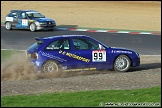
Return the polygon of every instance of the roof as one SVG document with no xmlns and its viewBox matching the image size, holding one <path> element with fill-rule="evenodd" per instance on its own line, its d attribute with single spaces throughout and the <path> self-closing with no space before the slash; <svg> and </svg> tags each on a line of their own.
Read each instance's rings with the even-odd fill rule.
<svg viewBox="0 0 162 108">
<path fill-rule="evenodd" d="M 60 35 L 58 36 L 52 36 L 44 38 L 44 39 L 55 38 L 68 37 L 90 37 L 86 35 Z"/>
<path fill-rule="evenodd" d="M 33 10 L 12 10 L 9 12 L 37 12 L 39 11 Z"/>
<path fill-rule="evenodd" d="M 70 37 L 90 37 L 86 35 L 58 35 L 60 36 L 56 36 L 44 37 L 35 37 L 36 40 L 45 40 L 48 39 L 46 40 L 51 39 L 57 38 Z"/>
</svg>

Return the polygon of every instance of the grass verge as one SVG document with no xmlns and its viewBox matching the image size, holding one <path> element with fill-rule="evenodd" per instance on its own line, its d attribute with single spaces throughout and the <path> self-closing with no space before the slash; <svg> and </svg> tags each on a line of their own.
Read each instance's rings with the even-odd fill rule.
<svg viewBox="0 0 162 108">
<path fill-rule="evenodd" d="M 1 50 L 1 62 L 3 62 L 12 55 L 17 53 L 21 53 L 25 51 L 12 50 Z"/>
<path fill-rule="evenodd" d="M 81 107 L 90 106 L 88 107 L 97 106 L 107 106 L 118 105 L 119 103 L 123 104 L 130 103 L 130 106 L 134 105 L 135 106 L 144 106 L 143 102 L 144 103 L 145 101 L 145 106 L 161 106 L 160 100 L 161 98 L 161 89 L 159 86 L 155 86 L 157 87 L 139 89 L 131 90 L 99 90 L 89 91 L 73 92 L 69 92 L 51 93 L 47 93 L 31 95 L 27 95 L 7 96 L 1 96 L 1 106 L 6 107 L 4 106 L 20 107 L 27 106 L 32 107 L 30 106 L 37 107 L 46 107 L 44 106 L 53 107 L 57 106 L 61 107 L 65 106 L 70 107 L 78 106 Z"/>
</svg>

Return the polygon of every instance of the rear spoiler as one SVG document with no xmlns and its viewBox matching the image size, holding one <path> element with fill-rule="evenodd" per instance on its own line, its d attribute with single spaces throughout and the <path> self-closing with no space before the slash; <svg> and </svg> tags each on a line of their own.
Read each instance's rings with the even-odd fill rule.
<svg viewBox="0 0 162 108">
<path fill-rule="evenodd" d="M 43 43 L 43 37 L 34 37 L 35 40 L 39 42 L 37 43 Z"/>
</svg>

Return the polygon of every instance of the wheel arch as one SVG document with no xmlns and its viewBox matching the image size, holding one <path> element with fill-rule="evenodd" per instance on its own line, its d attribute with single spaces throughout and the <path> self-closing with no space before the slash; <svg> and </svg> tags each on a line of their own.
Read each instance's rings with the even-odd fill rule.
<svg viewBox="0 0 162 108">
<path fill-rule="evenodd" d="M 28 28 L 30 28 L 30 25 L 33 23 L 36 25 L 35 22 L 30 22 L 29 21 Z"/>
<path fill-rule="evenodd" d="M 120 54 L 116 56 L 113 60 L 113 67 L 115 62 L 115 61 L 117 58 L 118 57 L 122 55 L 124 55 L 128 57 L 130 61 L 131 66 L 130 64 L 131 67 L 132 65 L 132 59 L 128 56 L 130 55 L 124 54 Z"/>
<path fill-rule="evenodd" d="M 6 24 L 8 22 L 12 24 L 12 22 L 10 21 L 5 21 L 4 24 Z"/>
<path fill-rule="evenodd" d="M 43 64 L 47 62 L 48 61 L 53 61 L 59 65 L 61 65 L 57 60 L 51 59 L 50 58 L 48 59 L 42 63 L 42 67 L 43 65 Z"/>
<path fill-rule="evenodd" d="M 4 24 L 5 24 L 10 21 L 5 21 Z"/>
</svg>

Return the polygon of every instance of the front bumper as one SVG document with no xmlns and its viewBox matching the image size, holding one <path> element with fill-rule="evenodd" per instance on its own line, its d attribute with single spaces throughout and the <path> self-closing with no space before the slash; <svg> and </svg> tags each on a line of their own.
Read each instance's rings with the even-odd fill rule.
<svg viewBox="0 0 162 108">
<path fill-rule="evenodd" d="M 140 57 L 136 57 L 132 59 L 132 63 L 131 66 L 133 67 L 140 66 Z"/>
<path fill-rule="evenodd" d="M 39 25 L 38 27 L 37 25 L 37 30 L 46 30 L 55 29 L 56 27 L 56 25 Z"/>
</svg>

